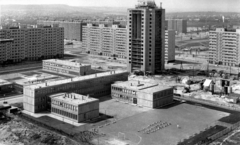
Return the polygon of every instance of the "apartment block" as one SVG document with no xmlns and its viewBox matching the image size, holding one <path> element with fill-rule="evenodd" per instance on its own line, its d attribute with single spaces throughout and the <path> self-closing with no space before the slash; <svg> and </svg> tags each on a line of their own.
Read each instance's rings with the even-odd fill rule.
<svg viewBox="0 0 240 145">
<path fill-rule="evenodd" d="M 187 20 L 179 19 L 167 19 L 166 21 L 166 25 L 168 30 L 175 30 L 177 34 L 182 33 L 187 33 Z"/>
<path fill-rule="evenodd" d="M 112 25 L 100 24 L 99 25 L 93 24 L 88 24 L 85 26 L 83 26 L 83 33 L 82 38 L 83 36 L 82 46 L 85 51 L 90 54 L 107 56 L 111 57 L 126 58 L 127 38 L 127 30 L 125 26 L 116 25 Z"/>
<path fill-rule="evenodd" d="M 12 63 L 19 62 L 26 60 L 40 60 L 50 58 L 59 58 L 63 57 L 64 53 L 64 36 L 63 28 L 62 28 L 55 26 L 46 26 L 36 25 L 38 26 L 24 27 L 12 27 L 8 28 L 0 29 L 0 64 Z"/>
<path fill-rule="evenodd" d="M 240 29 L 234 29 L 230 30 L 222 28 L 216 28 L 216 30 L 214 31 L 210 31 L 209 34 L 209 59 L 209 63 L 214 64 L 220 64 L 228 66 L 235 66 L 240 64 Z"/>
<path fill-rule="evenodd" d="M 171 104 L 173 101 L 173 88 L 162 86 L 158 84 L 154 84 L 145 82 L 136 81 L 132 80 L 132 81 L 121 82 L 113 84 L 112 85 L 112 92 L 111 94 L 112 98 L 125 103 L 134 104 L 140 106 L 151 108 L 156 108 L 165 106 Z"/>
<path fill-rule="evenodd" d="M 164 69 L 165 53 L 165 31 L 164 27 L 165 19 L 165 10 L 160 7 L 157 7 L 154 1 L 148 0 L 139 0 L 138 3 L 134 9 L 128 9 L 128 43 L 127 49 L 128 55 L 128 72 L 132 72 L 136 70 L 144 71 L 144 72 L 148 71 L 153 74 L 161 71 Z"/>
<path fill-rule="evenodd" d="M 64 60 L 54 59 L 50 59 L 48 60 L 43 60 L 42 64 L 43 66 L 43 70 L 56 73 L 64 74 L 68 74 L 72 75 L 79 76 L 87 75 L 91 73 L 91 65 L 89 64 L 84 64 L 77 62 L 74 60 Z"/>
<path fill-rule="evenodd" d="M 91 119 L 96 118 L 99 116 L 99 100 L 95 98 L 91 98 L 91 97 L 74 93 L 58 93 L 60 94 L 55 94 L 50 96 L 51 100 L 51 113 L 55 115 L 59 116 L 63 118 L 66 118 L 75 122 L 79 123 L 79 122 Z"/>
<path fill-rule="evenodd" d="M 173 30 L 165 30 L 165 62 L 168 63 L 166 62 L 171 62 L 175 60 L 175 31 Z"/>
<path fill-rule="evenodd" d="M 63 27 L 64 29 L 64 39 L 71 40 L 83 41 L 82 40 L 82 25 L 85 24 L 81 22 L 67 21 L 53 21 L 43 20 L 39 20 L 38 19 L 37 24 L 41 24 L 47 26 L 53 25 L 58 23 L 59 27 Z"/>
<path fill-rule="evenodd" d="M 60 92 L 71 92 L 80 94 L 84 95 L 88 95 L 96 98 L 102 96 L 109 95 L 111 92 L 111 84 L 117 81 L 127 81 L 128 79 L 128 72 L 124 71 L 112 71 L 108 72 L 100 73 L 89 75 L 76 77 L 62 80 L 58 80 L 36 84 L 29 86 L 24 86 L 23 93 L 23 102 L 24 110 L 34 113 L 36 113 L 50 109 L 49 103 L 48 103 L 50 99 L 49 96 Z"/>
</svg>

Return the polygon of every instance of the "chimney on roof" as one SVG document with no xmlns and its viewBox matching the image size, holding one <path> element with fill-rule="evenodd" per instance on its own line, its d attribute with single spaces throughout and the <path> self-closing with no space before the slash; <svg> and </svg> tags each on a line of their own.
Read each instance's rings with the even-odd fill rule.
<svg viewBox="0 0 240 145">
<path fill-rule="evenodd" d="M 132 83 L 129 85 L 132 86 Z"/>
<path fill-rule="evenodd" d="M 138 79 L 138 84 L 140 84 L 140 81 Z"/>
<path fill-rule="evenodd" d="M 162 9 L 162 2 L 160 2 L 160 9 Z"/>
</svg>

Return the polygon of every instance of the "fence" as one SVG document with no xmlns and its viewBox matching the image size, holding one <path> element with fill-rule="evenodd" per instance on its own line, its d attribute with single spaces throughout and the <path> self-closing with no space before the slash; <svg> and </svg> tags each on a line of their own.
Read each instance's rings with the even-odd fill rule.
<svg viewBox="0 0 240 145">
<path fill-rule="evenodd" d="M 209 137 L 208 138 L 212 140 L 216 140 L 216 139 L 221 137 L 226 134 L 234 130 L 240 126 L 240 121 L 234 124 L 228 128 L 227 128 L 224 130 L 220 132 L 218 132 L 218 133 L 213 135 Z"/>
<path fill-rule="evenodd" d="M 234 130 L 240 126 L 240 121 L 227 128 L 211 136 L 206 138 L 207 139 L 204 139 L 194 145 L 207 145 L 217 139 L 229 133 Z"/>
</svg>

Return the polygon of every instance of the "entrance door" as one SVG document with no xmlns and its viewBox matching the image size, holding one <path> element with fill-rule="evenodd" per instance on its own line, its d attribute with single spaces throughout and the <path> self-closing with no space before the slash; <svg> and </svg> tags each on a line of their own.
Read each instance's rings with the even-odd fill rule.
<svg viewBox="0 0 240 145">
<path fill-rule="evenodd" d="M 137 104 L 137 98 L 133 98 L 133 104 Z"/>
</svg>

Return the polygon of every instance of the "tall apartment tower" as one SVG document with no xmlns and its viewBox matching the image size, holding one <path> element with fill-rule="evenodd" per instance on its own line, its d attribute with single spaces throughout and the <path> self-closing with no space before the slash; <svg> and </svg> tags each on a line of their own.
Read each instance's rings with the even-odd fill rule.
<svg viewBox="0 0 240 145">
<path fill-rule="evenodd" d="M 209 36 L 209 63 L 214 64 L 220 64 L 228 66 L 235 66 L 240 64 L 240 29 L 233 30 L 229 30 L 222 28 L 216 28 L 216 31 L 210 31 Z"/>
<path fill-rule="evenodd" d="M 128 45 L 127 49 L 128 55 L 128 72 L 132 72 L 136 70 L 140 70 L 146 72 L 146 71 L 150 72 L 154 74 L 164 69 L 165 49 L 164 39 L 165 35 L 164 25 L 165 19 L 165 10 L 157 7 L 154 1 L 150 0 L 139 0 L 137 4 L 135 9 L 128 9 Z"/>
</svg>

